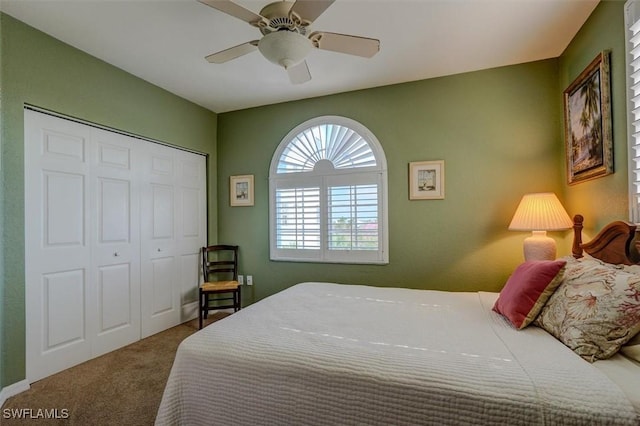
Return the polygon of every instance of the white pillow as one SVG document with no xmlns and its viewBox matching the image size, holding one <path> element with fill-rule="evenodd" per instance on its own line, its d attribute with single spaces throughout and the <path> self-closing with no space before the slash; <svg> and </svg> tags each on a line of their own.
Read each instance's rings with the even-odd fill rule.
<svg viewBox="0 0 640 426">
<path fill-rule="evenodd" d="M 621 347 L 620 352 L 627 357 L 640 363 L 640 334 L 638 334 L 624 345 Z"/>
</svg>

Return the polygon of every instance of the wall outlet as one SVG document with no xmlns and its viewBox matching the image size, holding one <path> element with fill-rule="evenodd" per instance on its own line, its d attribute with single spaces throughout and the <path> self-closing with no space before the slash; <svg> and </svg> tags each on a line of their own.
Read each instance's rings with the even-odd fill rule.
<svg viewBox="0 0 640 426">
<path fill-rule="evenodd" d="M 252 284 L 253 286 L 253 279 L 252 275 L 247 275 L 247 285 L 251 286 Z"/>
<path fill-rule="evenodd" d="M 242 275 L 238 275 L 237 279 L 239 284 L 240 285 L 244 285 L 244 276 Z"/>
</svg>

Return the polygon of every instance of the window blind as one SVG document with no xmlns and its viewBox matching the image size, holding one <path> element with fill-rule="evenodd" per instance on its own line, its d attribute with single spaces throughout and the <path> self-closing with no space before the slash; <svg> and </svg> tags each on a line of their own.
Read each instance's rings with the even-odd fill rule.
<svg viewBox="0 0 640 426">
<path fill-rule="evenodd" d="M 632 0 L 625 3 L 625 16 L 627 56 L 628 117 L 629 177 L 629 200 L 630 220 L 635 223 L 640 222 L 640 1 Z"/>
<path fill-rule="evenodd" d="M 328 250 L 378 250 L 378 185 L 354 185 L 329 187 L 328 194 L 329 221 L 328 228 Z"/>
<path fill-rule="evenodd" d="M 319 250 L 321 241 L 320 234 L 320 188 L 289 188 L 289 189 L 276 189 L 276 200 L 275 209 L 277 233 L 277 248 L 285 249 Z"/>
</svg>

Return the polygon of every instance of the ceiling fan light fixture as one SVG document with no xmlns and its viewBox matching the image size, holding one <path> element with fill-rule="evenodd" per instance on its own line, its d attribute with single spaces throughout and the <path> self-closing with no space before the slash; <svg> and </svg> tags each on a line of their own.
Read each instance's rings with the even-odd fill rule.
<svg viewBox="0 0 640 426">
<path fill-rule="evenodd" d="M 266 35 L 259 41 L 258 48 L 264 57 L 271 62 L 284 67 L 288 68 L 301 62 L 313 47 L 311 41 L 306 37 L 296 32 L 288 31 L 277 31 Z"/>
</svg>

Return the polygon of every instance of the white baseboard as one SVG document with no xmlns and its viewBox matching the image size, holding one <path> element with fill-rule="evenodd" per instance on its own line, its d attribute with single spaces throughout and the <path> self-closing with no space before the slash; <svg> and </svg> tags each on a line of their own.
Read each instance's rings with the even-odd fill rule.
<svg viewBox="0 0 640 426">
<path fill-rule="evenodd" d="M 181 323 L 189 321 L 198 317 L 198 301 L 193 302 L 182 305 L 181 310 Z"/>
<path fill-rule="evenodd" d="M 7 399 L 13 396 L 30 389 L 29 381 L 25 378 L 24 380 L 5 387 L 0 390 L 0 408 L 4 404 Z"/>
<path fill-rule="evenodd" d="M 185 323 L 194 319 L 198 319 L 198 306 L 197 302 L 191 302 L 193 303 L 186 304 L 182 306 L 181 317 L 181 323 Z M 231 314 L 234 313 L 233 308 L 229 308 L 225 309 L 212 310 L 209 314 L 211 315 L 217 312 L 223 312 Z"/>
<path fill-rule="evenodd" d="M 180 314 L 180 323 L 184 323 L 193 319 L 198 318 L 198 302 L 185 303 L 187 304 L 182 305 L 182 310 Z M 234 312 L 233 308 L 228 308 L 224 309 L 211 309 L 210 313 L 215 312 L 225 312 L 231 314 Z"/>
</svg>

